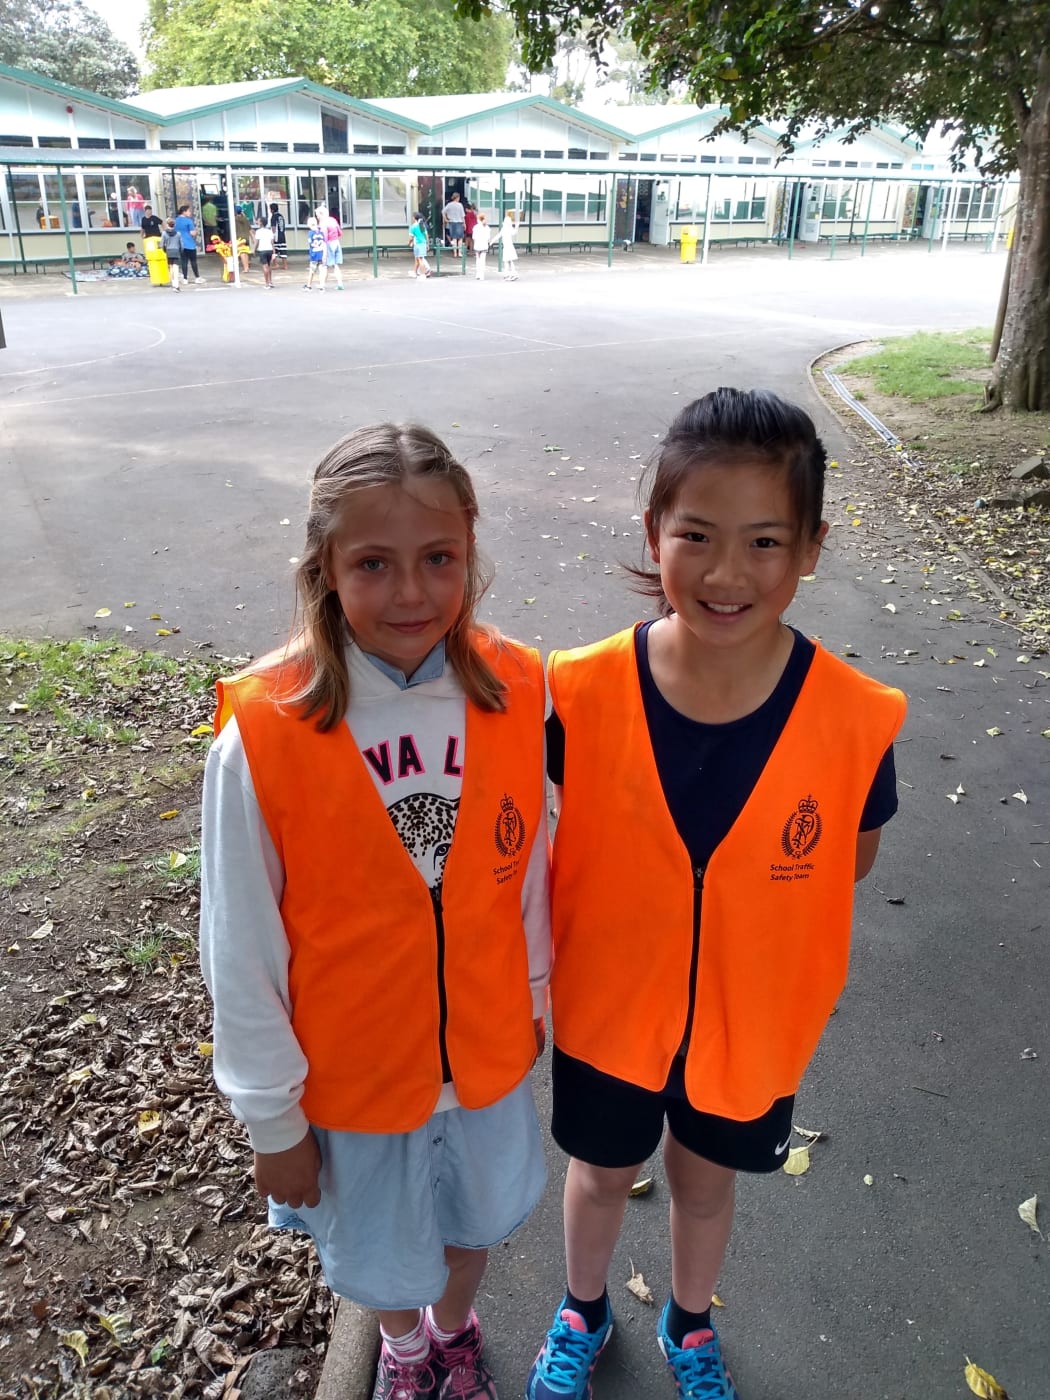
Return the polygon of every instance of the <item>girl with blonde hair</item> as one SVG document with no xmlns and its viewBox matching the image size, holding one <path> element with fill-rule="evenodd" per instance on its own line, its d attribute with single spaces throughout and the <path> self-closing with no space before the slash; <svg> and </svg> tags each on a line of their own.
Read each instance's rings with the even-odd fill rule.
<svg viewBox="0 0 1050 1400">
<path fill-rule="evenodd" d="M 217 1083 L 251 1137 L 257 1190 L 269 1199 L 271 1224 L 310 1232 L 332 1291 L 378 1311 L 383 1340 L 374 1400 L 495 1399 L 473 1303 L 490 1247 L 504 1239 L 530 1214 L 544 1186 L 543 1154 L 527 1075 L 542 1045 L 550 951 L 543 773 L 543 674 L 538 654 L 478 624 L 473 614 L 489 583 L 476 546 L 477 499 L 469 475 L 437 437 L 419 426 L 385 424 L 352 432 L 325 454 L 315 472 L 297 584 L 301 620 L 290 645 L 218 687 L 217 739 L 209 754 L 204 789 L 201 943 L 204 973 L 215 1005 L 214 1064 Z"/>
</svg>

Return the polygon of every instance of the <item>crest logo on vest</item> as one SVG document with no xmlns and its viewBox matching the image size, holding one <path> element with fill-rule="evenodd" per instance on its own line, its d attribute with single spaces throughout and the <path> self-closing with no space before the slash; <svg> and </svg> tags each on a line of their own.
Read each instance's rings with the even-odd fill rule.
<svg viewBox="0 0 1050 1400">
<path fill-rule="evenodd" d="M 509 858 L 520 854 L 526 840 L 526 829 L 524 819 L 513 798 L 505 794 L 500 804 L 500 811 L 495 824 L 495 844 L 501 856 Z"/>
<path fill-rule="evenodd" d="M 781 837 L 781 848 L 786 856 L 801 861 L 812 852 L 820 840 L 822 833 L 822 819 L 818 811 L 818 801 L 809 795 L 799 801 L 795 810 L 788 818 L 783 827 Z"/>
</svg>

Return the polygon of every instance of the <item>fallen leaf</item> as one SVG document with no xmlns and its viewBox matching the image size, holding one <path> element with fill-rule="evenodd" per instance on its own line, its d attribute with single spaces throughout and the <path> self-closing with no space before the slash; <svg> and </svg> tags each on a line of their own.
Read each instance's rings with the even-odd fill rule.
<svg viewBox="0 0 1050 1400">
<path fill-rule="evenodd" d="M 792 1176 L 799 1176 L 808 1171 L 810 1166 L 809 1144 L 791 1148 L 781 1170 Z"/>
<path fill-rule="evenodd" d="M 1001 728 L 997 726 L 994 726 L 986 729 L 986 733 L 991 737 L 996 737 L 1000 736 L 1004 733 Z"/>
<path fill-rule="evenodd" d="M 52 920 L 47 920 L 38 927 L 29 937 L 33 940 L 39 940 L 48 936 L 52 933 L 54 925 Z"/>
<path fill-rule="evenodd" d="M 179 809 L 172 809 L 167 811 L 166 811 L 159 814 L 159 819 L 167 821 L 173 819 L 179 815 Z"/>
<path fill-rule="evenodd" d="M 632 1185 L 629 1192 L 629 1196 L 635 1198 L 644 1196 L 650 1194 L 653 1188 L 654 1182 L 652 1176 L 640 1178 Z"/>
<path fill-rule="evenodd" d="M 210 737 L 214 734 L 213 725 L 208 723 L 203 723 L 198 725 L 190 731 L 191 737 Z"/>
<path fill-rule="evenodd" d="M 895 614 L 897 610 L 896 609 L 895 605 L 891 603 L 884 604 L 884 610 L 889 611 L 891 614 Z"/>
<path fill-rule="evenodd" d="M 984 1400 L 1010 1400 L 1006 1392 L 999 1384 L 994 1377 L 966 1357 L 965 1378 L 968 1386 L 972 1393 Z"/>
<path fill-rule="evenodd" d="M 137 605 L 135 601 L 126 601 L 123 605 L 125 609 L 133 608 Z"/>
<path fill-rule="evenodd" d="M 1022 788 L 1012 794 L 1012 797 L 1024 804 L 1028 804 L 1028 799 L 1026 794 Z"/>
<path fill-rule="evenodd" d="M 182 851 L 173 851 L 169 853 L 168 864 L 168 868 L 173 871 L 180 869 L 187 863 L 187 856 Z"/>
<path fill-rule="evenodd" d="M 97 618 L 103 618 L 111 616 L 111 609 L 107 607 L 104 607 L 97 609 L 94 615 Z M 82 1334 L 68 1334 L 71 1335 L 84 1335 Z"/>
<path fill-rule="evenodd" d="M 726 1306 L 724 1302 L 717 1293 L 712 1295 L 711 1303 L 713 1307 L 723 1308 Z"/>
<path fill-rule="evenodd" d="M 161 637 L 167 637 L 172 635 L 172 629 L 164 628 L 156 629 L 156 636 Z"/>
<path fill-rule="evenodd" d="M 155 612 L 150 614 L 149 615 L 149 620 L 161 620 L 161 614 Z"/>
<path fill-rule="evenodd" d="M 810 1145 L 814 1144 L 822 1139 L 824 1135 L 822 1131 L 816 1131 L 807 1129 L 796 1124 L 793 1124 L 793 1131 L 800 1136 L 806 1139 Z"/>
<path fill-rule="evenodd" d="M 119 1347 L 124 1350 L 134 1344 L 134 1334 L 130 1318 L 123 1314 L 106 1314 L 98 1313 L 97 1317 L 100 1324 L 114 1339 Z"/>
<path fill-rule="evenodd" d="M 60 1344 L 74 1351 L 80 1359 L 82 1364 L 86 1364 L 88 1356 L 88 1343 L 86 1334 L 82 1331 L 77 1330 L 61 1334 L 59 1338 Z"/>
<path fill-rule="evenodd" d="M 874 1185 L 874 1177 L 870 1174 L 865 1174 L 863 1181 L 866 1186 L 870 1187 Z"/>
<path fill-rule="evenodd" d="M 1034 1232 L 1042 1238 L 1042 1232 L 1039 1227 L 1037 1219 L 1038 1196 L 1034 1195 L 1023 1202 L 1018 1206 L 1018 1213 L 1020 1217 L 1029 1227 Z"/>
<path fill-rule="evenodd" d="M 635 1270 L 633 1260 L 630 1263 L 632 1273 L 626 1284 L 627 1289 L 643 1303 L 652 1306 L 655 1301 L 651 1289 L 647 1285 L 641 1272 Z"/>
<path fill-rule="evenodd" d="M 199 1054 L 203 1057 L 212 1057 L 214 1048 L 212 1042 L 198 1042 L 197 1049 Z"/>
<path fill-rule="evenodd" d="M 149 1136 L 159 1131 L 162 1125 L 161 1114 L 154 1110 L 147 1110 L 139 1113 L 137 1120 L 137 1129 L 141 1136 Z"/>
<path fill-rule="evenodd" d="M 536 596 L 526 597 L 523 600 L 526 605 L 533 605 L 536 601 Z"/>
</svg>

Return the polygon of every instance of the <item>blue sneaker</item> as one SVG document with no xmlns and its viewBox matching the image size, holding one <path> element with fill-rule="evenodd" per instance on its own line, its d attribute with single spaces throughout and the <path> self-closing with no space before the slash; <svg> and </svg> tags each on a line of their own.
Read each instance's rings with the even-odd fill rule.
<svg viewBox="0 0 1050 1400">
<path fill-rule="evenodd" d="M 687 1333 L 680 1348 L 671 1341 L 666 1329 L 669 1302 L 663 1310 L 658 1327 L 658 1339 L 661 1350 L 674 1376 L 678 1395 L 687 1400 L 741 1400 L 722 1358 L 718 1335 L 713 1327 Z"/>
<path fill-rule="evenodd" d="M 568 1307 L 563 1299 L 539 1354 L 530 1371 L 526 1384 L 526 1400 L 589 1400 L 592 1395 L 591 1378 L 598 1358 L 612 1334 L 613 1322 L 611 1307 L 606 1299 L 606 1317 L 597 1332 L 589 1332 L 581 1315 Z"/>
</svg>

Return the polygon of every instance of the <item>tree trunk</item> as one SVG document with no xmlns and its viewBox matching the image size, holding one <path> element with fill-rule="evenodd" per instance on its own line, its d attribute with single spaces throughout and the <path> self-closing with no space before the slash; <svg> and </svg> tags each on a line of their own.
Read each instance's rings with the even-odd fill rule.
<svg viewBox="0 0 1050 1400">
<path fill-rule="evenodd" d="M 1008 305 L 999 349 L 987 395 L 988 407 L 1001 405 L 1014 410 L 1050 410 L 1050 53 L 1044 53 L 1039 60 L 1037 80 L 1019 150 L 1019 189 L 1009 281 Z"/>
</svg>

